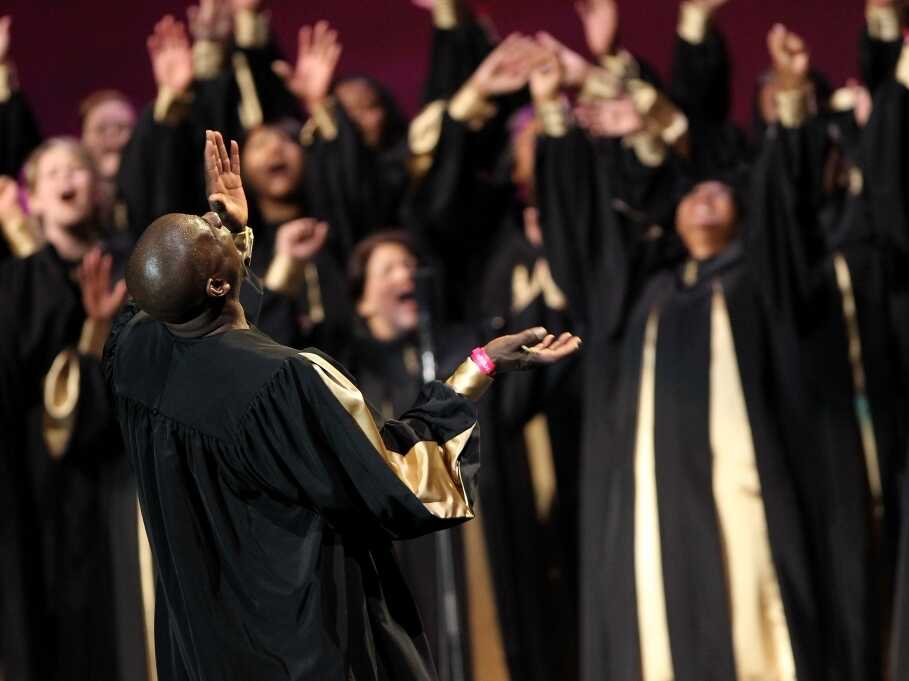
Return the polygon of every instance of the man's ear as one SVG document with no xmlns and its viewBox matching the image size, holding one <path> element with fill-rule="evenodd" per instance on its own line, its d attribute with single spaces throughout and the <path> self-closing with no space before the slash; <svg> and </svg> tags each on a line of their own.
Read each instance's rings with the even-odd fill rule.
<svg viewBox="0 0 909 681">
<path fill-rule="evenodd" d="M 223 298 L 231 291 L 231 285 L 226 279 L 219 277 L 213 277 L 208 279 L 206 287 L 206 296 L 214 298 Z"/>
</svg>

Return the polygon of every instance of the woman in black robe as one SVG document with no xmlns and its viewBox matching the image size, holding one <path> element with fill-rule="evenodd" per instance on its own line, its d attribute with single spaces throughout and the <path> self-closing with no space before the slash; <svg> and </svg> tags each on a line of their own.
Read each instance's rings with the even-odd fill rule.
<svg viewBox="0 0 909 681">
<path fill-rule="evenodd" d="M 742 215 L 727 185 L 715 181 L 698 184 L 679 206 L 676 226 L 690 255 L 687 261 L 666 257 L 676 251 L 665 237 L 648 241 L 612 209 L 610 179 L 582 134 L 568 127 L 564 135 L 543 138 L 538 159 L 538 187 L 545 245 L 576 243 L 574 249 L 556 246 L 551 253 L 553 269 L 566 291 L 588 290 L 587 307 L 575 311 L 584 317 L 599 360 L 587 364 L 582 502 L 582 679 L 733 678 L 866 679 L 880 676 L 880 663 L 874 609 L 874 584 L 870 570 L 871 513 L 860 440 L 854 421 L 840 418 L 851 395 L 841 318 L 829 312 L 836 294 L 810 274 L 823 265 L 823 240 L 816 230 L 798 230 L 795 224 L 813 216 L 811 202 L 797 201 L 811 181 L 798 118 L 792 115 L 769 137 L 754 176 L 743 239 L 734 236 Z M 775 37 L 773 59 L 790 98 L 801 104 L 807 57 L 782 46 L 801 44 L 784 33 Z M 536 98 L 545 103 L 558 93 L 557 69 L 531 78 Z"/>
<path fill-rule="evenodd" d="M 4 422 L 2 451 L 7 475 L 3 479 L 15 512 L 3 551 L 3 643 L 7 679 L 72 678 L 97 679 L 144 678 L 147 664 L 140 582 L 138 522 L 134 488 L 100 371 L 100 354 L 111 320 L 125 293 L 124 284 L 109 290 L 117 244 L 107 243 L 103 257 L 92 163 L 87 151 L 73 140 L 52 139 L 39 148 L 26 166 L 31 208 L 41 223 L 48 244 L 31 256 L 8 260 L 0 269 L 2 368 L 0 372 L 0 393 Z"/>
</svg>

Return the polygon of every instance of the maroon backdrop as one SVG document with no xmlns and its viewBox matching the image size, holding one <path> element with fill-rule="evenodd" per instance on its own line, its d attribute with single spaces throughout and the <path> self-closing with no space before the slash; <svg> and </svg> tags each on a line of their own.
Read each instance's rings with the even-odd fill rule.
<svg viewBox="0 0 909 681">
<path fill-rule="evenodd" d="M 113 87 L 123 90 L 140 105 L 153 98 L 154 86 L 145 50 L 145 39 L 157 19 L 168 11 L 182 18 L 188 0 L 11 0 L 5 1 L 0 12 L 13 14 L 13 51 L 23 86 L 33 103 L 46 134 L 77 132 L 77 102 L 93 89 Z M 290 54 L 298 26 L 325 17 L 339 28 L 345 47 L 340 72 L 367 72 L 389 84 L 407 111 L 416 109 L 427 63 L 430 33 L 428 14 L 405 0 L 272 0 L 270 4 L 282 48 Z M 803 35 L 810 46 L 817 66 L 826 71 L 836 86 L 857 73 L 857 42 L 863 19 L 863 2 L 854 0 L 732 0 L 718 17 L 728 39 L 735 64 L 736 117 L 747 121 L 755 76 L 766 66 L 765 35 L 774 21 L 782 21 Z M 620 0 L 623 42 L 666 73 L 672 50 L 677 0 Z M 582 46 L 582 34 L 570 0 L 488 0 L 481 6 L 494 20 L 500 32 L 548 30 L 578 49 Z"/>
</svg>

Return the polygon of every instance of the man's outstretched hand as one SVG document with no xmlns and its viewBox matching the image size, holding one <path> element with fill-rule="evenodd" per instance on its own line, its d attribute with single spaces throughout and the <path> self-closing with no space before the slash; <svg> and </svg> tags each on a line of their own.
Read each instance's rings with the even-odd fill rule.
<svg viewBox="0 0 909 681">
<path fill-rule="evenodd" d="M 531 369 L 554 364 L 578 352 L 582 344 L 581 339 L 570 333 L 566 332 L 557 337 L 540 327 L 536 327 L 516 334 L 499 337 L 487 344 L 484 349 L 495 364 L 497 374 Z"/>
<path fill-rule="evenodd" d="M 240 164 L 239 149 L 237 141 L 231 141 L 230 155 L 220 132 L 208 130 L 206 134 L 205 156 L 206 182 L 209 204 L 212 210 L 217 212 L 223 224 L 234 233 L 242 232 L 248 220 L 248 205 L 242 185 Z"/>
</svg>

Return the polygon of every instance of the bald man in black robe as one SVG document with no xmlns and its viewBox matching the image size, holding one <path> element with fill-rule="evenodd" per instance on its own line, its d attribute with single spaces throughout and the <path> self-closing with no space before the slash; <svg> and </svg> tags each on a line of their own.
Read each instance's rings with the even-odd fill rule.
<svg viewBox="0 0 909 681">
<path fill-rule="evenodd" d="M 471 518 L 479 456 L 475 402 L 491 379 L 469 358 L 448 381 L 427 384 L 411 411 L 381 427 L 344 369 L 318 350 L 300 351 L 279 345 L 246 323 L 238 296 L 250 240 L 242 235 L 248 213 L 239 175 L 239 152 L 234 144 L 230 157 L 219 134 L 209 133 L 206 151 L 211 205 L 219 211 L 204 216 L 166 215 L 145 231 L 127 265 L 127 283 L 134 303 L 119 317 L 105 351 L 105 366 L 129 454 L 137 473 L 140 500 L 157 566 L 156 634 L 159 678 L 166 680 L 433 680 L 437 677 L 417 612 L 393 557 L 391 541 L 449 527 Z M 536 329 L 492 341 L 484 350 L 499 372 L 550 364 L 575 352 L 581 342 L 568 333 L 558 339 Z"/>
</svg>

